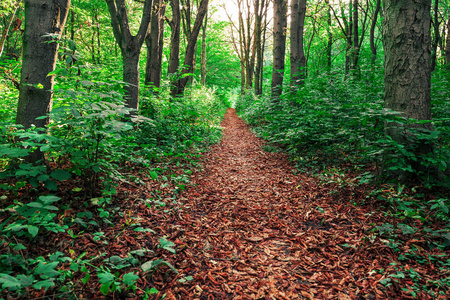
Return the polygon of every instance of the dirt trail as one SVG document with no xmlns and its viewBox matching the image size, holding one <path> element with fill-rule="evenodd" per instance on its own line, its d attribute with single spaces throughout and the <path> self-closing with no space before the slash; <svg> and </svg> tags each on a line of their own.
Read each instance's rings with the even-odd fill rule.
<svg viewBox="0 0 450 300">
<path fill-rule="evenodd" d="M 181 271 L 181 276 L 193 275 L 195 279 L 185 284 L 175 283 L 168 292 L 169 298 L 178 299 L 337 299 L 376 298 L 375 291 L 366 292 L 371 280 L 376 280 L 375 274 L 367 273 L 372 270 L 371 265 L 379 265 L 381 257 L 375 258 L 369 253 L 371 246 L 362 251 L 352 248 L 342 248 L 340 244 L 357 244 L 362 237 L 367 219 L 364 213 L 339 203 L 333 203 L 323 190 L 319 191 L 313 180 L 303 175 L 293 175 L 293 170 L 284 154 L 263 152 L 262 147 L 264 142 L 253 135 L 243 121 L 239 119 L 233 109 L 228 109 L 223 123 L 224 133 L 222 142 L 214 147 L 207 157 L 203 172 L 194 176 L 193 182 L 196 186 L 188 190 L 183 201 L 183 211 L 175 225 L 176 232 L 172 237 L 182 249 L 177 255 L 176 268 Z"/>
</svg>

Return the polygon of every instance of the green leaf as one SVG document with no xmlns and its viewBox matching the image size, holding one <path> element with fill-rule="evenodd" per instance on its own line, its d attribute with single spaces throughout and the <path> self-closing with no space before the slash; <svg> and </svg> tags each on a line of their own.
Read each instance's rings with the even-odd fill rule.
<svg viewBox="0 0 450 300">
<path fill-rule="evenodd" d="M 82 278 L 82 283 L 85 284 L 87 283 L 90 278 L 90 274 L 88 273 L 87 272 L 84 278 Z"/>
<path fill-rule="evenodd" d="M 141 265 L 141 269 L 145 272 L 150 271 L 152 271 L 161 265 L 165 265 L 167 266 L 176 273 L 178 273 L 178 271 L 168 262 L 162 259 L 158 259 L 158 260 L 149 261 Z"/>
<path fill-rule="evenodd" d="M 48 180 L 44 182 L 44 186 L 48 189 L 52 191 L 57 191 L 57 185 L 55 181 L 51 180 Z"/>
<path fill-rule="evenodd" d="M 127 285 L 127 286 L 134 285 L 137 279 L 139 279 L 139 276 L 131 272 L 123 275 L 122 280 L 123 278 L 123 283 Z"/>
<path fill-rule="evenodd" d="M 114 282 L 115 278 L 113 274 L 108 272 L 105 272 L 97 274 L 97 277 L 100 279 L 99 282 L 102 283 Z"/>
<path fill-rule="evenodd" d="M 178 282 L 183 283 L 193 280 L 193 277 L 191 276 L 186 276 L 186 277 L 178 279 Z"/>
<path fill-rule="evenodd" d="M 2 285 L 2 289 L 12 288 L 13 290 L 21 287 L 21 285 L 20 281 L 16 278 L 9 275 L 8 274 L 0 273 L 0 282 Z"/>
<path fill-rule="evenodd" d="M 156 180 L 158 177 L 158 176 L 157 172 L 153 171 L 150 171 L 149 174 L 150 175 L 152 179 Z"/>
<path fill-rule="evenodd" d="M 46 205 L 59 201 L 62 198 L 52 195 L 48 195 L 50 196 L 40 196 L 39 199 L 41 201 Z"/>
<path fill-rule="evenodd" d="M 40 209 L 43 208 L 44 205 L 42 203 L 36 202 L 32 202 L 25 205 L 27 206 Z"/>
<path fill-rule="evenodd" d="M 158 294 L 159 292 L 160 291 L 153 287 L 147 292 L 150 294 Z"/>
<path fill-rule="evenodd" d="M 29 179 L 29 182 L 31 186 L 35 188 L 39 187 L 39 180 L 33 177 Z"/>
<path fill-rule="evenodd" d="M 102 293 L 102 294 L 106 296 L 109 292 L 109 289 L 112 283 L 113 282 L 109 282 L 109 283 L 102 284 L 100 290 Z"/>
<path fill-rule="evenodd" d="M 164 238 L 160 238 L 159 241 L 161 248 L 165 249 L 174 254 L 176 253 L 175 249 L 171 248 L 175 246 L 175 243 L 172 242 L 167 240 Z"/>
<path fill-rule="evenodd" d="M 39 274 L 46 277 L 51 278 L 59 275 L 60 273 L 56 270 L 55 269 L 58 265 L 60 263 L 56 262 L 49 262 L 51 263 L 41 261 L 38 265 L 35 270 L 35 273 Z"/>
<path fill-rule="evenodd" d="M 16 245 L 12 248 L 16 251 L 28 249 L 22 244 L 20 243 Z"/>
<path fill-rule="evenodd" d="M 55 286 L 55 283 L 51 280 L 42 280 L 33 285 L 33 288 L 39 290 L 43 288 L 45 288 L 45 290 L 50 287 Z"/>
<path fill-rule="evenodd" d="M 67 171 L 63 170 L 55 170 L 49 175 L 52 177 L 57 180 L 61 181 L 70 179 L 71 177 L 71 173 Z"/>
<path fill-rule="evenodd" d="M 141 232 L 150 232 L 154 234 L 155 234 L 155 230 L 154 232 L 153 230 L 149 228 L 138 227 L 136 228 L 132 231 Z"/>
<path fill-rule="evenodd" d="M 35 226 L 29 226 L 28 229 L 29 234 L 33 237 L 34 237 L 38 234 L 39 230 L 39 228 Z"/>
</svg>

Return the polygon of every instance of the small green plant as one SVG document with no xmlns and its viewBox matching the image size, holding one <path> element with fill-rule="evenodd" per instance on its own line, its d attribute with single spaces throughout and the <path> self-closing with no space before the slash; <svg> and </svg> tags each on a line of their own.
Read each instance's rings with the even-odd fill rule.
<svg viewBox="0 0 450 300">
<path fill-rule="evenodd" d="M 35 201 L 25 204 L 21 203 L 9 208 L 15 211 L 17 215 L 14 219 L 14 221 L 7 226 L 4 231 L 5 233 L 12 232 L 19 236 L 25 235 L 34 238 L 40 231 L 44 230 L 52 232 L 63 232 L 69 227 L 66 225 L 61 225 L 55 221 L 56 214 L 55 212 L 59 210 L 56 206 L 52 205 L 61 199 L 56 196 L 48 195 L 50 196 L 41 196 Z"/>
</svg>

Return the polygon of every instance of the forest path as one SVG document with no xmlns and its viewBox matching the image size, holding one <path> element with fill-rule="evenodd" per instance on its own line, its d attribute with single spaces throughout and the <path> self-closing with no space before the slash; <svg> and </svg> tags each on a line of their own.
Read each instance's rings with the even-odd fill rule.
<svg viewBox="0 0 450 300">
<path fill-rule="evenodd" d="M 229 109 L 222 124 L 224 131 L 222 142 L 214 146 L 205 159 L 204 171 L 194 175 L 192 179 L 195 186 L 183 194 L 183 210 L 172 225 L 175 231 L 171 238 L 182 250 L 177 252 L 175 266 L 180 272 L 180 277 L 192 275 L 194 280 L 184 283 L 176 283 L 166 290 L 170 299 L 314 299 L 323 298 L 356 299 L 357 295 L 370 298 L 375 294 L 363 292 L 369 287 L 370 279 L 377 280 L 371 272 L 380 261 L 389 258 L 374 258 L 370 246 L 363 249 L 341 247 L 341 244 L 357 245 L 363 236 L 368 217 L 364 215 L 366 211 L 347 205 L 348 201 L 332 202 L 327 192 L 318 188 L 314 180 L 304 175 L 294 175 L 286 155 L 281 153 L 269 153 L 262 150 L 264 142 L 249 131 L 248 126 L 238 118 L 234 109 Z"/>
</svg>

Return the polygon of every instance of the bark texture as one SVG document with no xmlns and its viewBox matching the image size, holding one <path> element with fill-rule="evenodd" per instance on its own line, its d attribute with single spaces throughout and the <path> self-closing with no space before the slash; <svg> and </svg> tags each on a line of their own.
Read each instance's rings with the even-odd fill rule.
<svg viewBox="0 0 450 300">
<path fill-rule="evenodd" d="M 22 125 L 26 128 L 30 128 L 33 124 L 37 127 L 43 127 L 47 125 L 49 118 L 38 120 L 35 118 L 46 115 L 51 111 L 52 107 L 54 76 L 47 76 L 50 72 L 54 71 L 57 59 L 58 48 L 59 46 L 58 42 L 50 42 L 54 39 L 48 36 L 50 33 L 56 40 L 62 34 L 67 17 L 70 4 L 70 0 L 27 0 L 25 3 L 25 30 L 23 38 L 23 62 L 21 72 L 19 98 L 17 112 L 16 123 Z"/>
<path fill-rule="evenodd" d="M 306 59 L 304 51 L 303 43 L 304 39 L 304 25 L 306 13 L 306 0 L 291 0 L 291 28 L 290 32 L 291 36 L 290 46 L 291 72 L 291 86 L 297 86 L 303 83 L 306 76 Z"/>
<path fill-rule="evenodd" d="M 384 38 L 385 60 L 385 107 L 401 113 L 403 117 L 421 120 L 431 120 L 431 49 L 430 14 L 431 0 L 385 0 L 384 5 Z M 391 122 L 386 124 L 386 133 L 399 143 L 404 145 L 410 143 L 406 140 L 411 138 L 401 125 Z M 419 153 L 430 152 L 429 145 L 416 145 L 415 150 Z M 431 130 L 431 124 L 417 124 L 413 126 Z M 417 162 L 411 164 L 417 165 Z"/>
<path fill-rule="evenodd" d="M 287 23 L 287 5 L 286 0 L 274 0 L 274 7 L 273 30 L 273 36 L 274 40 L 273 45 L 273 63 L 272 82 L 271 86 L 272 90 L 272 97 L 276 98 L 282 94 L 282 87 L 284 74 L 285 64 L 286 33 Z"/>
</svg>

